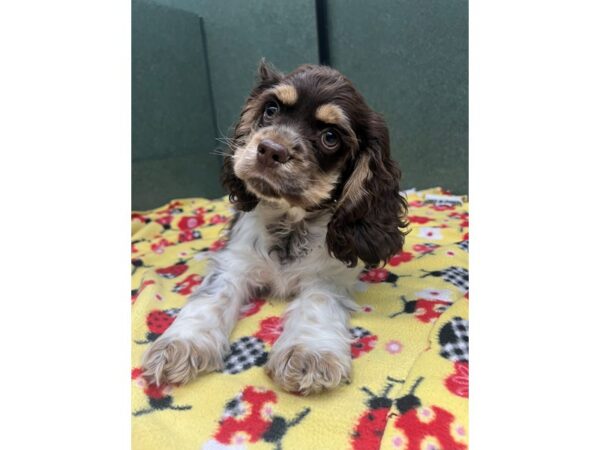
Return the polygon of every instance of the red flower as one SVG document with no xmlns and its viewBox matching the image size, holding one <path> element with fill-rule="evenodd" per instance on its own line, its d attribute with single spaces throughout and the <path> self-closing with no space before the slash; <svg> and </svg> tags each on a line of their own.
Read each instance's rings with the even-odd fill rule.
<svg viewBox="0 0 600 450">
<path fill-rule="evenodd" d="M 390 258 L 389 263 L 390 265 L 395 266 L 396 266 L 402 263 L 412 261 L 413 257 L 412 253 L 404 251 L 402 252 L 394 255 Z"/>
<path fill-rule="evenodd" d="M 213 225 L 220 224 L 228 222 L 229 219 L 225 216 L 223 215 L 218 214 L 214 215 L 210 218 L 209 223 Z"/>
<path fill-rule="evenodd" d="M 271 345 L 273 345 L 279 337 L 283 331 L 283 323 L 281 318 L 276 316 L 272 316 L 262 320 L 260 323 L 260 330 L 253 335 L 256 337 Z"/>
<path fill-rule="evenodd" d="M 202 236 L 199 230 L 185 230 L 187 231 L 183 231 L 179 234 L 178 239 L 179 243 L 186 242 L 202 238 Z"/>
<path fill-rule="evenodd" d="M 429 222 L 433 220 L 433 219 L 427 217 L 421 216 L 408 216 L 408 218 L 411 223 L 424 224 Z"/>
<path fill-rule="evenodd" d="M 224 248 L 226 244 L 226 241 L 224 240 L 218 239 L 211 244 L 209 248 L 210 251 L 218 251 Z"/>
<path fill-rule="evenodd" d="M 253 315 L 259 312 L 262 307 L 266 302 L 264 299 L 256 298 L 252 298 L 254 299 L 250 299 L 249 303 L 243 306 L 240 313 L 242 319 L 243 318 L 248 317 Z"/>
<path fill-rule="evenodd" d="M 371 351 L 376 345 L 378 338 L 376 335 L 369 334 L 354 340 L 351 345 L 351 354 L 353 359 L 357 358 Z"/>
<path fill-rule="evenodd" d="M 205 223 L 204 216 L 200 214 L 195 216 L 185 216 L 180 219 L 177 225 L 180 230 L 191 230 L 200 226 Z"/>
<path fill-rule="evenodd" d="M 200 285 L 203 279 L 200 275 L 195 274 L 191 274 L 182 281 L 176 284 L 172 291 L 184 295 L 188 295 L 195 291 L 195 288 Z"/>
<path fill-rule="evenodd" d="M 469 384 L 469 366 L 467 362 L 455 362 L 454 365 L 455 372 L 449 376 L 445 380 L 445 384 L 449 391 L 456 395 L 461 397 L 468 398 Z"/>
<path fill-rule="evenodd" d="M 157 243 L 151 244 L 151 248 L 154 253 L 161 254 L 164 252 L 164 248 L 174 244 L 163 238 Z"/>
</svg>

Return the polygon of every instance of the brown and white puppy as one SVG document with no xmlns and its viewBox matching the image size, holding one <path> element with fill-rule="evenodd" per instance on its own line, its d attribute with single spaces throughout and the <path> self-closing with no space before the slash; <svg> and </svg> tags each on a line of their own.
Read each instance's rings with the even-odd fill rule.
<svg viewBox="0 0 600 450">
<path fill-rule="evenodd" d="M 145 374 L 157 383 L 182 383 L 190 381 L 199 373 L 221 369 L 229 347 L 228 339 L 244 303 L 253 296 L 266 294 L 291 301 L 285 315 L 284 330 L 270 352 L 266 370 L 277 383 L 286 390 L 306 394 L 334 387 L 351 376 L 349 316 L 357 308 L 350 292 L 357 276 L 359 259 L 370 266 L 380 264 L 402 248 L 404 237 L 406 203 L 399 190 L 400 171 L 390 157 L 388 130 L 382 117 L 370 109 L 363 98 L 348 79 L 335 70 L 325 66 L 303 65 L 285 77 L 262 61 L 259 70 L 259 80 L 243 108 L 228 154 L 224 159 L 223 182 L 238 213 L 230 229 L 227 247 L 212 257 L 209 272 L 199 290 L 193 294 L 172 325 L 151 347 L 144 356 Z"/>
</svg>

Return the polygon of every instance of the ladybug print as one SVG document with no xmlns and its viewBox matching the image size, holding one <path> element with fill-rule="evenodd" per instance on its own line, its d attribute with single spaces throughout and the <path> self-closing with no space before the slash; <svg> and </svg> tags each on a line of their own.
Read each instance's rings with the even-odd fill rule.
<svg viewBox="0 0 600 450">
<path fill-rule="evenodd" d="M 378 450 L 382 439 L 387 421 L 387 416 L 392 404 L 392 399 L 388 398 L 388 394 L 393 386 L 393 382 L 399 382 L 389 377 L 388 378 L 389 382 L 384 388 L 380 395 L 375 394 L 366 387 L 360 389 L 369 395 L 366 404 L 368 408 L 364 413 L 362 413 L 355 426 L 351 436 L 351 445 L 353 450 Z"/>
<path fill-rule="evenodd" d="M 209 225 L 215 225 L 227 223 L 229 221 L 228 217 L 218 214 L 214 214 L 209 220 Z"/>
<path fill-rule="evenodd" d="M 469 362 L 469 321 L 459 317 L 454 317 L 440 329 L 439 336 L 439 343 L 441 347 L 440 353 L 442 357 L 454 362 Z"/>
<path fill-rule="evenodd" d="M 174 264 L 170 266 L 164 268 L 156 269 L 156 273 L 162 277 L 168 279 L 172 279 L 181 276 L 188 268 L 187 262 L 189 259 L 187 260 L 181 260 Z"/>
<path fill-rule="evenodd" d="M 147 332 L 145 341 L 136 341 L 137 344 L 147 344 L 154 341 L 164 333 L 169 327 L 172 324 L 180 310 L 179 308 L 171 308 L 173 309 L 151 311 L 146 318 L 146 324 L 149 331 Z"/>
<path fill-rule="evenodd" d="M 279 337 L 283 331 L 283 322 L 281 317 L 276 316 L 272 316 L 262 320 L 260 323 L 260 328 L 258 332 L 253 335 L 260 339 L 264 342 L 270 344 L 268 345 L 273 345 Z"/>
<path fill-rule="evenodd" d="M 174 218 L 170 215 L 165 215 L 167 216 L 160 217 L 155 220 L 155 222 L 161 225 L 162 229 L 161 233 L 163 233 L 171 229 L 171 223 L 173 219 Z"/>
<path fill-rule="evenodd" d="M 394 255 L 389 259 L 388 264 L 392 266 L 397 266 L 400 264 L 408 262 L 412 260 L 413 258 L 413 254 L 409 252 L 403 251 L 399 253 Z"/>
<path fill-rule="evenodd" d="M 240 313 L 240 318 L 246 318 L 258 313 L 266 303 L 266 300 L 259 298 L 251 298 L 249 302 L 242 307 Z"/>
<path fill-rule="evenodd" d="M 132 213 L 131 217 L 132 221 L 137 220 L 141 222 L 146 224 L 151 222 L 151 219 L 139 213 Z"/>
<path fill-rule="evenodd" d="M 147 397 L 149 406 L 150 407 L 135 411 L 131 414 L 135 417 L 147 414 L 156 411 L 167 410 L 182 411 L 189 410 L 193 407 L 190 405 L 174 405 L 174 399 L 170 394 L 174 387 L 170 385 L 157 385 L 153 383 L 149 383 L 142 375 L 142 368 L 136 368 L 132 370 L 132 379 L 142 388 Z"/>
<path fill-rule="evenodd" d="M 191 274 L 182 281 L 176 284 L 171 291 L 183 295 L 188 295 L 192 294 L 201 283 L 202 283 L 203 279 L 200 275 L 196 274 Z"/>
<path fill-rule="evenodd" d="M 423 377 L 419 377 L 408 394 L 396 399 L 395 404 L 400 414 L 394 421 L 393 425 L 396 432 L 391 441 L 395 447 L 407 450 L 439 449 L 466 450 L 466 430 L 462 425 L 456 422 L 455 418 L 449 411 L 437 406 L 424 406 L 415 392 L 419 385 L 423 381 Z"/>
<path fill-rule="evenodd" d="M 353 340 L 351 344 L 351 355 L 353 360 L 371 351 L 376 345 L 378 340 L 378 336 L 374 335 L 369 331 L 361 327 L 357 326 L 349 330 Z"/>
<path fill-rule="evenodd" d="M 441 316 L 442 313 L 447 310 L 451 303 L 446 301 L 438 300 L 420 299 L 409 301 L 408 302 L 404 296 L 400 296 L 404 306 L 403 310 L 392 314 L 388 317 L 393 318 L 403 314 L 413 314 L 415 318 L 424 323 L 431 323 Z"/>
<path fill-rule="evenodd" d="M 468 270 L 461 267 L 452 266 L 442 270 L 430 271 L 421 270 L 427 273 L 420 278 L 424 278 L 429 276 L 440 277 L 445 281 L 451 283 L 462 291 L 464 292 L 468 291 L 469 282 L 468 274 Z"/>
<path fill-rule="evenodd" d="M 373 269 L 364 269 L 359 276 L 360 281 L 368 283 L 379 283 L 384 282 L 389 283 L 396 288 L 396 282 L 401 276 L 395 274 L 383 268 L 375 268 Z"/>
<path fill-rule="evenodd" d="M 304 408 L 290 421 L 279 415 L 275 414 L 274 407 L 277 402 L 277 396 L 274 391 L 261 389 L 248 385 L 244 390 L 226 404 L 221 418 L 219 422 L 219 426 L 212 439 L 203 445 L 202 450 L 213 450 L 226 448 L 231 446 L 237 449 L 242 448 L 244 444 L 262 441 L 272 445 L 275 450 L 282 450 L 282 441 L 289 429 L 299 424 L 310 413 L 310 408 Z"/>
<path fill-rule="evenodd" d="M 266 363 L 268 355 L 265 350 L 265 346 L 263 341 L 255 336 L 245 336 L 231 344 L 230 353 L 225 357 L 224 364 L 224 368 L 223 372 L 232 375 L 240 373 L 249 369 L 255 366 L 260 367 Z"/>
<path fill-rule="evenodd" d="M 420 244 L 416 244 L 412 247 L 414 251 L 420 254 L 417 258 L 420 258 L 424 256 L 429 254 L 433 254 L 435 250 L 439 248 L 440 246 L 439 244 L 431 243 L 422 243 Z"/>
<path fill-rule="evenodd" d="M 153 266 L 149 266 L 144 263 L 142 259 L 138 258 L 132 258 L 131 262 L 132 266 L 132 276 L 136 272 L 138 268 L 150 268 Z"/>
</svg>

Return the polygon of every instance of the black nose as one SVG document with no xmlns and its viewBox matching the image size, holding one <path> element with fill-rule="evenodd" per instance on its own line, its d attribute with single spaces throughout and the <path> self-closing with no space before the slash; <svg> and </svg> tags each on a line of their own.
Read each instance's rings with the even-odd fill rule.
<svg viewBox="0 0 600 450">
<path fill-rule="evenodd" d="M 283 164 L 289 160 L 289 154 L 284 146 L 266 138 L 258 145 L 257 152 L 257 159 L 260 164 L 269 167 L 275 167 L 279 164 Z"/>
</svg>

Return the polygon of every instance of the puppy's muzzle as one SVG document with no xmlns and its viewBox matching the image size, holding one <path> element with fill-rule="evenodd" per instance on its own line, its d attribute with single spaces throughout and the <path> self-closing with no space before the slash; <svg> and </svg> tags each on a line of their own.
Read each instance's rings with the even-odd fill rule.
<svg viewBox="0 0 600 450">
<path fill-rule="evenodd" d="M 270 139 L 265 139 L 258 144 L 257 151 L 257 162 L 262 166 L 274 168 L 287 162 L 290 158 L 288 150 L 282 145 Z"/>
</svg>

